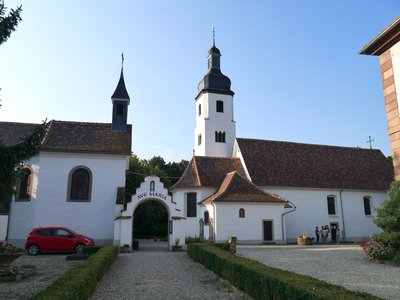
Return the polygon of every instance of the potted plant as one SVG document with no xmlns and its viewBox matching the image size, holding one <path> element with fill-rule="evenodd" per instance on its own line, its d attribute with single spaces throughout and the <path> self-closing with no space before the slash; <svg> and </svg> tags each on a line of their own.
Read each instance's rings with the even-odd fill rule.
<svg viewBox="0 0 400 300">
<path fill-rule="evenodd" d="M 6 242 L 0 241 L 0 265 L 7 265 L 19 257 L 23 254 L 23 249 L 17 247 L 11 244 Z"/>
<path fill-rule="evenodd" d="M 313 240 L 313 238 L 309 237 L 309 236 L 307 231 L 304 231 L 297 239 L 297 244 L 301 246 L 306 245 L 311 245 Z"/>
<path fill-rule="evenodd" d="M 177 238 L 175 240 L 175 245 L 172 246 L 172 251 L 181 251 L 182 247 L 182 246 L 179 245 L 180 240 L 181 239 Z"/>
</svg>

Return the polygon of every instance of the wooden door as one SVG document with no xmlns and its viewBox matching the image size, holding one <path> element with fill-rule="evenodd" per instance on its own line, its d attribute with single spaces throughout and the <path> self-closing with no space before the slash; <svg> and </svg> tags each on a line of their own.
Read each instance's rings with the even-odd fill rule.
<svg viewBox="0 0 400 300">
<path fill-rule="evenodd" d="M 273 239 L 273 221 L 265 221 L 264 219 L 263 224 L 263 229 L 264 241 L 272 241 Z"/>
</svg>

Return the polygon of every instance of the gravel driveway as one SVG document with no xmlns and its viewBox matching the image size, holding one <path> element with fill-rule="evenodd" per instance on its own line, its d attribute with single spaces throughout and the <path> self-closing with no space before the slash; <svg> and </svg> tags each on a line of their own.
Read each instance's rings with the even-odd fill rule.
<svg viewBox="0 0 400 300">
<path fill-rule="evenodd" d="M 366 292 L 387 299 L 400 299 L 400 267 L 386 264 L 369 263 L 363 256 L 361 248 L 357 245 L 328 245 L 300 247 L 298 246 L 266 246 L 262 245 L 258 246 L 250 246 L 240 245 L 237 250 L 239 255 L 259 261 L 266 265 L 299 273 L 304 274 L 335 284 L 340 285 L 352 290 Z"/>
<path fill-rule="evenodd" d="M 28 299 L 51 284 L 69 269 L 82 263 L 82 261 L 66 261 L 66 254 L 46 254 L 44 255 L 39 255 L 35 256 L 23 255 L 13 262 L 12 265 L 20 266 L 26 264 L 28 264 L 36 266 L 36 274 L 20 281 L 14 282 L 0 282 L 0 300 L 9 300 L 13 299 L 23 300 Z"/>
<path fill-rule="evenodd" d="M 120 254 L 112 266 L 111 270 L 103 277 L 91 299 L 93 300 L 110 299 L 224 299 L 251 299 L 250 297 L 230 285 L 228 282 L 221 279 L 213 273 L 191 259 L 186 252 L 171 252 L 166 250 L 166 246 L 146 245 L 140 244 L 140 251 L 136 251 L 132 253 Z"/>
</svg>

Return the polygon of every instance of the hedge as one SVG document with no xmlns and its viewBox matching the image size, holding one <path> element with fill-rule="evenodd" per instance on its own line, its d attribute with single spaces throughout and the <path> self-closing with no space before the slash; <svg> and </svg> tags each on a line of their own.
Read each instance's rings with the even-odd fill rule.
<svg viewBox="0 0 400 300">
<path fill-rule="evenodd" d="M 85 246 L 87 247 L 83 247 L 82 254 L 86 254 L 91 255 L 96 253 L 102 248 L 99 246 Z"/>
<path fill-rule="evenodd" d="M 95 289 L 97 284 L 105 273 L 107 272 L 112 264 L 118 256 L 119 248 L 115 246 L 107 246 L 101 248 L 98 252 L 92 255 L 82 264 L 76 267 L 70 269 L 59 278 L 51 285 L 31 298 L 34 300 L 71 300 L 88 299 Z"/>
<path fill-rule="evenodd" d="M 233 254 L 211 244 L 200 243 L 200 244 L 192 243 L 188 245 L 188 254 L 196 261 L 202 264 L 207 268 L 211 270 L 219 276 L 229 281 L 238 288 L 246 292 L 256 299 L 352 299 L 381 299 L 381 298 L 365 293 L 351 291 L 339 286 L 328 283 L 308 276 L 267 266 L 253 260 L 233 255 Z"/>
</svg>

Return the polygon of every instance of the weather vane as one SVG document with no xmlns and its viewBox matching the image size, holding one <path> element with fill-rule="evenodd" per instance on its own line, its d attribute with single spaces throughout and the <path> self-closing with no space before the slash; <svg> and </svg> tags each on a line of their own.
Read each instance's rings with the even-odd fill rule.
<svg viewBox="0 0 400 300">
<path fill-rule="evenodd" d="M 369 143 L 370 145 L 370 149 L 372 149 L 372 142 L 375 140 L 370 138 L 372 137 L 370 136 L 369 135 L 369 140 L 365 143 Z"/>
</svg>

